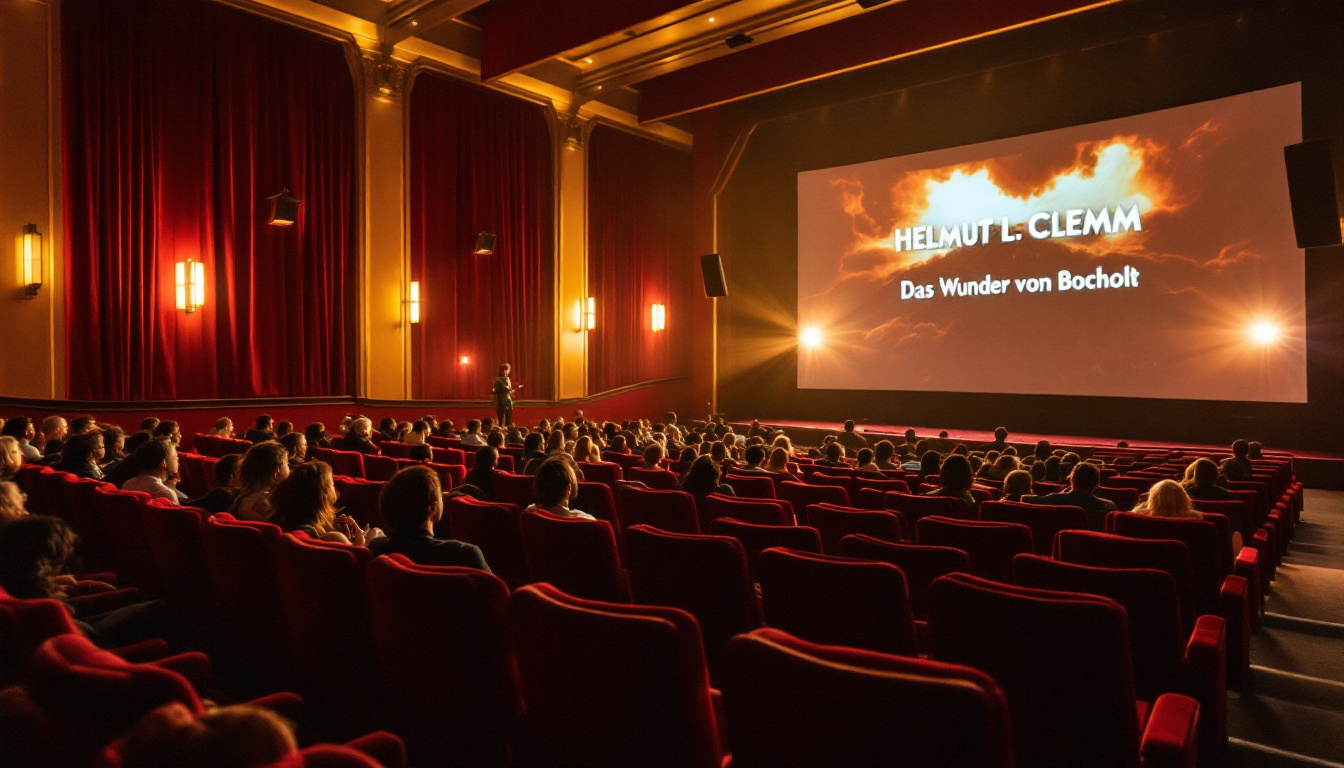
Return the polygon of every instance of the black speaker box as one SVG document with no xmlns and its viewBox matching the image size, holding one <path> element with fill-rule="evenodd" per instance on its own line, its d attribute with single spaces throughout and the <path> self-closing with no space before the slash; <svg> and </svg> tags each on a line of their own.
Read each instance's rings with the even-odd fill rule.
<svg viewBox="0 0 1344 768">
<path fill-rule="evenodd" d="M 717 253 L 702 255 L 701 260 L 702 273 L 706 297 L 713 298 L 725 298 L 728 294 L 721 259 Z"/>
<path fill-rule="evenodd" d="M 1305 248 L 1337 245 L 1341 243 L 1340 217 L 1336 195 L 1333 161 L 1329 141 L 1324 138 L 1285 146 L 1284 152 L 1295 232 L 1298 247 Z"/>
</svg>

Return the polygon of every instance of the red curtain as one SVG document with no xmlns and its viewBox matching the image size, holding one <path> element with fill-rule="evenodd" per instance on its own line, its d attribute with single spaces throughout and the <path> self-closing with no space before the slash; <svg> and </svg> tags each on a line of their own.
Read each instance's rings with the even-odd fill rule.
<svg viewBox="0 0 1344 768">
<path fill-rule="evenodd" d="M 551 139 L 542 107 L 503 94 L 443 77 L 423 74 L 416 77 L 410 95 L 409 157 L 412 279 L 422 282 L 422 320 L 413 332 L 413 397 L 427 399 L 485 399 L 498 363 L 511 362 L 513 384 L 525 384 L 524 398 L 551 398 L 554 388 L 554 204 Z M 493 255 L 474 255 L 477 234 L 485 230 L 497 236 Z"/>
<path fill-rule="evenodd" d="M 686 375 L 689 368 L 690 313 L 694 271 L 697 265 L 692 252 L 692 155 L 612 127 L 597 126 L 589 139 L 589 282 L 598 304 L 597 328 L 591 333 L 589 351 L 589 391 L 595 393 L 641 382 Z M 653 332 L 651 305 L 662 303 L 666 309 L 666 331 Z"/>
<path fill-rule="evenodd" d="M 344 50 L 332 41 L 205 0 L 64 0 L 61 11 L 67 370 L 68 395 L 75 399 L 151 400 L 348 394 L 354 316 L 351 305 L 356 247 L 356 123 L 354 83 Z M 189 316 L 175 309 L 174 264 L 189 258 L 205 263 L 205 306 Z M 299 222 L 288 228 L 268 226 L 269 197 L 286 187 L 303 201 Z"/>
</svg>

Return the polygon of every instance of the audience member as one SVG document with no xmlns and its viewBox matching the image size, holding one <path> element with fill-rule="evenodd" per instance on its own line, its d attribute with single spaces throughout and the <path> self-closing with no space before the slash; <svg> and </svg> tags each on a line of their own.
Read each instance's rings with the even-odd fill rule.
<svg viewBox="0 0 1344 768">
<path fill-rule="evenodd" d="M 26 509 L 26 496 L 15 482 L 0 481 L 0 527 L 29 514 Z"/>
<path fill-rule="evenodd" d="M 935 451 L 929 450 L 922 454 L 918 466 L 916 469 L 919 479 L 923 479 L 928 477 L 939 476 L 941 472 L 941 456 Z"/>
<path fill-rule="evenodd" d="M 288 457 L 287 461 L 291 470 L 306 462 L 308 445 L 306 436 L 302 433 L 292 431 L 280 436 L 279 443 L 285 448 Z"/>
<path fill-rule="evenodd" d="M 823 450 L 822 457 L 814 462 L 818 465 L 830 467 L 846 467 L 848 466 L 844 459 L 844 450 L 840 443 L 833 441 L 824 445 Z"/>
<path fill-rule="evenodd" d="M 297 764 L 298 746 L 290 723 L 271 710 L 253 705 L 232 705 L 208 710 L 197 717 L 183 704 L 175 702 L 160 707 L 144 716 L 109 748 L 108 754 L 115 758 L 109 762 L 123 768 L 176 768 L 180 766 L 193 766 L 197 768 L 258 768 L 283 762 Z"/>
<path fill-rule="evenodd" d="M 979 450 L 988 451 L 992 450 L 1001 452 L 1008 447 L 1007 439 L 1009 434 L 1005 427 L 999 426 L 994 431 L 994 441 L 981 445 Z"/>
<path fill-rule="evenodd" d="M 68 425 L 64 417 L 57 415 L 47 416 L 42 422 L 41 432 L 43 456 L 52 456 L 58 454 L 63 450 L 65 438 L 69 432 Z"/>
<path fill-rule="evenodd" d="M 228 511 L 240 520 L 263 521 L 270 517 L 269 497 L 274 488 L 289 475 L 288 453 L 283 446 L 273 441 L 265 441 L 254 445 L 245 453 L 238 470 L 238 491 L 236 499 Z"/>
<path fill-rule="evenodd" d="M 837 441 L 845 450 L 848 456 L 854 457 L 860 449 L 868 447 L 868 443 L 866 439 L 855 432 L 855 422 L 852 420 L 846 420 L 843 425 L 841 434 L 837 437 Z"/>
<path fill-rule="evenodd" d="M 213 429 L 207 434 L 224 438 L 232 438 L 234 433 L 234 426 L 232 420 L 227 417 L 222 417 L 216 421 Z"/>
<path fill-rule="evenodd" d="M 461 438 L 461 445 L 464 447 L 482 447 L 486 445 L 486 441 L 480 433 L 481 429 L 481 422 L 476 419 L 471 419 L 466 422 L 466 431 Z"/>
<path fill-rule="evenodd" d="M 152 435 L 160 422 L 158 418 L 150 416 L 143 419 L 137 431 L 144 431 L 148 432 Z"/>
<path fill-rule="evenodd" d="M 487 500 L 494 500 L 493 481 L 498 461 L 498 450 L 490 445 L 476 449 L 474 466 L 466 472 L 464 483 L 475 486 L 483 492 Z"/>
<path fill-rule="evenodd" d="M 875 449 L 874 462 L 878 470 L 885 470 L 900 469 L 900 464 L 895 460 L 896 452 L 894 444 L 888 440 L 881 440 L 876 444 Z"/>
<path fill-rule="evenodd" d="M 124 446 L 126 438 L 124 430 L 118 426 L 112 425 L 106 425 L 102 431 L 104 442 L 104 456 L 102 460 L 104 471 L 126 457 Z"/>
<path fill-rule="evenodd" d="M 1248 457 L 1250 460 L 1257 461 L 1264 460 L 1263 447 L 1261 443 L 1257 441 L 1251 441 L 1248 446 Z"/>
<path fill-rule="evenodd" d="M 1146 497 L 1133 509 L 1135 513 L 1157 517 L 1202 519 L 1202 514 L 1193 508 L 1191 499 L 1184 488 L 1174 480 L 1160 480 L 1151 488 Z"/>
<path fill-rule="evenodd" d="M 651 442 L 645 449 L 643 453 L 643 462 L 640 468 L 652 470 L 663 469 L 661 463 L 665 455 L 665 448 L 661 443 L 655 442 Z"/>
<path fill-rule="evenodd" d="M 276 424 L 275 431 L 276 439 L 279 440 L 285 436 L 294 432 L 293 423 L 289 421 L 281 421 Z"/>
<path fill-rule="evenodd" d="M 152 433 L 148 431 L 142 430 L 131 435 L 125 439 L 123 450 L 125 457 L 111 465 L 103 467 L 105 481 L 113 484 L 119 488 L 123 488 L 126 482 L 138 474 L 138 469 L 135 457 L 136 452 L 147 443 L 154 439 Z"/>
<path fill-rule="evenodd" d="M 1246 440 L 1238 439 L 1231 444 L 1233 456 L 1223 461 L 1220 469 L 1221 481 L 1240 481 L 1252 479 L 1254 469 L 1248 457 L 1250 446 Z"/>
<path fill-rule="evenodd" d="M 58 471 L 67 472 L 77 477 L 99 480 L 104 479 L 104 473 L 100 466 L 104 453 L 104 440 L 101 432 L 81 432 L 69 436 L 62 451 L 60 463 L 55 467 Z"/>
<path fill-rule="evenodd" d="M 960 499 L 966 506 L 967 514 L 973 517 L 978 504 L 970 491 L 973 484 L 973 474 L 971 464 L 967 457 L 954 453 L 943 460 L 939 472 L 939 487 L 924 494 L 928 496 L 950 497 Z"/>
<path fill-rule="evenodd" d="M 155 437 L 161 437 L 169 439 L 175 447 L 180 445 L 182 437 L 179 424 L 176 421 L 166 420 L 160 422 L 153 432 Z"/>
<path fill-rule="evenodd" d="M 725 496 L 736 496 L 735 492 L 731 486 L 720 482 L 722 473 L 719 463 L 714 460 L 712 456 L 700 456 L 694 462 L 677 487 L 695 497 L 698 506 L 703 504 L 706 497 L 710 494 L 717 494 Z"/>
<path fill-rule="evenodd" d="M 480 549 L 474 545 L 451 539 L 442 539 L 435 536 L 435 524 L 441 520 L 444 508 L 443 496 L 439 476 L 430 467 L 415 465 L 401 470 L 385 483 L 379 497 L 379 509 L 388 534 L 367 543 L 372 555 L 401 554 L 419 565 L 442 565 L 470 567 L 489 572 L 489 568 Z"/>
<path fill-rule="evenodd" d="M 875 473 L 880 474 L 880 470 L 874 459 L 874 451 L 869 448 L 862 448 L 857 453 L 855 469 L 862 472 Z"/>
<path fill-rule="evenodd" d="M 351 422 L 348 433 L 341 438 L 333 441 L 333 448 L 338 450 L 355 451 L 365 454 L 380 454 L 378 447 L 374 445 L 369 436 L 372 424 L 368 418 L 360 417 Z"/>
<path fill-rule="evenodd" d="M 269 521 L 287 532 L 300 531 L 315 539 L 365 546 L 366 539 L 371 539 L 375 530 L 363 530 L 354 519 L 347 515 L 337 515 L 335 505 L 338 499 L 330 466 L 324 462 L 316 461 L 296 468 L 277 484 L 268 497 Z"/>
<path fill-rule="evenodd" d="M 1001 500 L 1016 502 L 1022 502 L 1024 497 L 1032 494 L 1032 480 L 1031 473 L 1025 470 L 1020 469 L 1010 472 L 1005 478 Z"/>
<path fill-rule="evenodd" d="M 1004 454 L 997 457 L 994 464 L 990 465 L 984 474 L 988 479 L 1001 480 L 1005 479 L 1011 473 L 1018 470 L 1020 465 L 1016 457 L 1009 454 Z"/>
<path fill-rule="evenodd" d="M 390 417 L 385 417 L 380 422 L 377 434 L 383 439 L 392 440 L 397 440 L 397 419 Z"/>
<path fill-rule="evenodd" d="M 185 495 L 178 491 L 176 487 L 179 479 L 179 470 L 176 446 L 167 437 L 157 437 L 146 442 L 137 449 L 133 459 L 137 474 L 124 483 L 123 490 L 146 492 L 153 498 L 163 498 L 175 504 L 181 504 L 186 500 Z"/>
<path fill-rule="evenodd" d="M 238 470 L 243 458 L 242 454 L 228 454 L 220 459 L 214 466 L 215 487 L 199 498 L 186 502 L 185 506 L 193 507 L 209 513 L 227 512 L 239 497 Z"/>
<path fill-rule="evenodd" d="M 319 422 L 315 422 L 308 425 L 305 430 L 305 437 L 310 448 L 322 448 L 326 449 L 331 448 L 331 441 L 328 436 L 323 423 Z"/>
<path fill-rule="evenodd" d="M 1207 458 L 1200 458 L 1191 464 L 1187 471 L 1188 482 L 1182 483 L 1190 499 L 1205 501 L 1229 501 L 1236 500 L 1237 496 L 1227 489 L 1217 485 L 1220 475 L 1218 466 L 1211 460 Z"/>
<path fill-rule="evenodd" d="M 249 430 L 244 434 L 244 439 L 255 444 L 267 441 L 274 440 L 276 436 L 273 430 L 274 420 L 270 415 L 264 414 L 257 417 L 255 428 Z"/>
<path fill-rule="evenodd" d="M 1081 463 L 1075 466 L 1070 476 L 1070 491 L 1041 496 L 1028 496 L 1022 499 L 1026 503 L 1060 506 L 1076 506 L 1082 508 L 1086 514 L 1088 530 L 1104 531 L 1106 514 L 1117 510 L 1116 505 L 1112 501 L 1096 496 L 1095 491 L 1100 483 L 1100 475 L 1098 470 L 1093 464 Z"/>
<path fill-rule="evenodd" d="M 23 463 L 23 454 L 18 440 L 11 435 L 0 436 L 0 481 L 13 481 Z"/>
<path fill-rule="evenodd" d="M 7 420 L 3 428 L 3 434 L 15 439 L 18 444 L 23 458 L 28 461 L 36 461 L 42 458 L 41 451 L 31 443 L 35 436 L 35 431 L 31 419 L 21 416 L 17 416 Z"/>
<path fill-rule="evenodd" d="M 566 458 L 559 456 L 547 458 L 537 469 L 534 485 L 534 491 L 536 502 L 528 507 L 527 511 L 544 511 L 557 516 L 593 520 L 593 516 L 569 506 L 577 495 L 578 489 L 578 481 L 574 469 Z"/>
</svg>

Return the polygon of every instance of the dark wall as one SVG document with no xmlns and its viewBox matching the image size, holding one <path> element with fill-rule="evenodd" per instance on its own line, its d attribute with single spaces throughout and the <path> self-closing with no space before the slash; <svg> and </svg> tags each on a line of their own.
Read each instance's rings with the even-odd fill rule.
<svg viewBox="0 0 1344 768">
<path fill-rule="evenodd" d="M 796 173 L 802 171 L 985 141 L 1131 115 L 1302 81 L 1304 138 L 1333 138 L 1337 167 L 1344 149 L 1344 116 L 1338 103 L 1344 88 L 1344 15 L 1336 2 L 1282 2 L 1269 3 L 1147 2 L 1127 3 L 852 73 L 718 110 L 696 120 L 696 146 L 717 147 L 718 156 L 697 158 L 697 218 L 707 215 L 709 169 L 722 168 L 727 146 L 749 128 L 750 138 L 717 203 L 717 247 L 724 259 L 732 297 L 720 304 L 720 408 L 735 417 L 838 419 L 960 428 L 987 428 L 1003 424 L 1014 430 L 1135 438 L 1223 442 L 1243 435 L 1283 447 L 1344 450 L 1344 248 L 1318 249 L 1307 253 L 1308 404 L 1287 404 L 887 391 L 797 390 L 794 336 L 797 301 Z M 1005 345 L 1019 334 L 1052 332 L 1006 324 L 1002 330 Z"/>
</svg>

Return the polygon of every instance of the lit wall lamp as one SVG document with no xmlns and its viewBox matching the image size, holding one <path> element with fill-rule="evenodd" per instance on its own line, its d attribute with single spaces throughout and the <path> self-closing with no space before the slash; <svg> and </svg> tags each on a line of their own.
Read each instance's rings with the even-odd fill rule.
<svg viewBox="0 0 1344 768">
<path fill-rule="evenodd" d="M 584 306 L 583 319 L 583 330 L 588 331 L 594 330 L 596 326 L 596 309 L 594 297 L 588 297 Z"/>
<path fill-rule="evenodd" d="M 35 297 L 38 293 L 42 284 L 43 276 L 43 237 L 35 224 L 25 224 L 23 231 L 20 247 L 20 260 L 22 267 L 24 290 L 26 297 Z"/>
<path fill-rule="evenodd" d="M 176 308 L 184 311 L 189 315 L 204 304 L 205 297 L 204 282 L 204 263 L 189 259 L 185 262 L 176 262 Z"/>
<path fill-rule="evenodd" d="M 666 312 L 665 305 L 660 303 L 653 303 L 651 309 L 651 326 L 653 332 L 661 332 L 665 329 L 666 321 Z"/>
<path fill-rule="evenodd" d="M 413 324 L 419 324 L 421 315 L 421 296 L 420 283 L 417 281 L 411 281 L 409 289 L 409 321 Z"/>
</svg>

